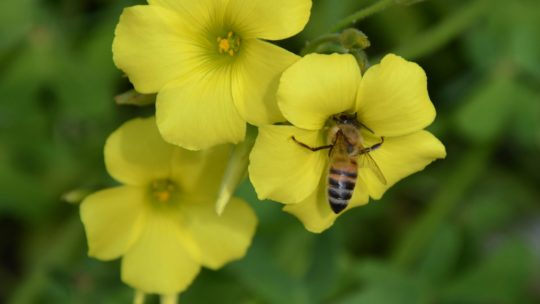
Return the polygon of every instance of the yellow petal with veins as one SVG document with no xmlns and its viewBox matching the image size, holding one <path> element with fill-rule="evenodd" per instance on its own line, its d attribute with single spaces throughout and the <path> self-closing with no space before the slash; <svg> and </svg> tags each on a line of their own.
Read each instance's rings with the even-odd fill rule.
<svg viewBox="0 0 540 304">
<path fill-rule="evenodd" d="M 296 203 L 303 200 L 314 192 L 326 167 L 328 150 L 313 152 L 293 141 L 292 136 L 307 145 L 315 147 L 324 145 L 324 138 L 319 131 L 309 131 L 290 126 L 265 126 L 259 128 L 259 133 L 254 146 L 250 155 L 250 164 L 248 168 L 250 178 L 260 199 L 270 199 L 285 203 Z"/>
<path fill-rule="evenodd" d="M 81 204 L 80 215 L 85 228 L 88 241 L 89 250 L 88 255 L 105 260 L 109 260 L 117 258 L 126 253 L 138 239 L 146 221 L 144 206 L 146 192 L 143 188 L 128 186 L 121 186 L 123 187 L 111 188 L 96 192 L 86 197 Z"/>
<path fill-rule="evenodd" d="M 185 290 L 191 283 L 200 270 L 200 256 L 197 252 L 197 248 L 190 236 L 183 230 L 178 222 L 168 215 L 154 214 L 149 214 L 147 223 L 141 234 L 140 238 L 124 256 L 122 260 L 122 280 L 132 286 L 147 293 L 172 294 Z"/>
<path fill-rule="evenodd" d="M 312 0 L 275 0 L 271 1 L 265 0 L 229 0 L 225 19 L 233 28 L 237 28 L 245 38 L 260 38 L 270 40 L 278 40 L 290 37 L 300 32 L 304 27 L 309 19 Z"/>
<path fill-rule="evenodd" d="M 243 43 L 240 51 L 238 60 L 233 70 L 233 95 L 235 104 L 241 116 L 251 124 L 259 126 L 285 120 L 278 107 L 276 94 L 280 77 L 283 71 L 298 59 L 298 56 L 286 50 L 266 42 L 252 39 Z"/>
<path fill-rule="evenodd" d="M 283 207 L 283 210 L 296 216 L 303 224 L 306 229 L 307 230 L 314 233 L 320 233 L 332 226 L 338 216 L 353 208 L 367 204 L 369 199 L 366 186 L 364 184 L 361 180 L 357 181 L 352 197 L 346 209 L 337 214 L 331 210 L 328 199 L 326 173 L 317 187 L 319 188 L 314 193 L 304 200 L 296 204 L 289 204 Z"/>
<path fill-rule="evenodd" d="M 156 113 L 157 123 L 161 134 L 166 141 L 190 150 L 199 150 L 225 143 L 237 143 L 243 140 L 245 134 L 246 124 L 238 112 L 233 102 L 232 95 L 230 66 L 223 66 L 207 65 L 192 73 L 187 80 L 170 83 L 159 92 L 156 103 Z"/>
<path fill-rule="evenodd" d="M 380 199 L 386 190 L 400 180 L 414 173 L 422 170 L 434 160 L 446 157 L 445 147 L 437 138 L 427 131 L 422 130 L 405 136 L 393 137 L 386 138 L 385 141 L 380 148 L 370 153 L 388 182 L 384 186 L 369 169 L 360 169 L 359 176 L 367 185 L 371 197 L 375 199 Z M 373 142 L 368 142 L 368 144 L 373 144 Z"/>
<path fill-rule="evenodd" d="M 318 130 L 323 128 L 332 115 L 344 112 L 354 112 L 357 88 L 361 78 L 360 71 L 353 55 L 331 54 L 333 55 L 311 54 L 299 60 L 282 74 L 278 91 L 278 104 L 285 117 L 294 125 L 300 128 L 311 130 Z"/>
<path fill-rule="evenodd" d="M 115 37 L 113 43 L 113 58 L 116 66 L 126 73 L 138 92 L 143 93 L 157 93 L 166 83 L 180 78 L 190 71 L 185 63 L 202 54 L 204 50 L 200 43 L 196 43 L 192 41 L 201 41 L 200 32 L 193 31 L 188 19 L 184 18 L 174 11 L 158 6 L 141 5 L 124 9 L 115 31 Z"/>
<path fill-rule="evenodd" d="M 200 249 L 201 255 L 201 261 L 204 266 L 214 269 L 218 269 L 226 263 L 240 258 L 244 256 L 250 244 L 256 228 L 257 218 L 255 214 L 248 204 L 242 200 L 233 197 L 230 201 L 222 215 L 218 215 L 215 211 L 214 201 L 202 201 L 184 202 L 181 207 L 183 213 L 186 219 L 186 229 Z"/>
<path fill-rule="evenodd" d="M 174 147 L 164 141 L 159 134 L 154 117 L 141 119 L 141 118 L 131 120 L 125 123 L 111 134 L 107 140 L 104 149 L 105 163 L 109 174 L 119 181 L 131 185 L 146 185 L 152 180 L 165 178 L 169 176 L 171 159 Z"/>
<path fill-rule="evenodd" d="M 415 63 L 407 61 L 398 56 L 390 54 L 384 57 L 380 63 L 369 68 L 365 74 L 359 86 L 357 101 L 358 119 L 366 126 L 380 136 L 398 136 L 421 130 L 431 124 L 435 117 L 435 109 L 428 95 L 427 86 L 427 79 L 425 73 L 421 67 Z"/>
</svg>

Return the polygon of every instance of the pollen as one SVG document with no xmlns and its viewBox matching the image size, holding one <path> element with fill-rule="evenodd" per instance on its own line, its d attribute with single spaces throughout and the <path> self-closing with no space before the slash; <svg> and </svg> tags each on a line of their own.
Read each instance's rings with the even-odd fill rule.
<svg viewBox="0 0 540 304">
<path fill-rule="evenodd" d="M 218 37 L 217 40 L 218 50 L 220 54 L 227 54 L 230 56 L 234 56 L 239 51 L 240 45 L 241 40 L 240 37 L 231 31 L 229 31 L 226 36 L 227 37 Z"/>
<path fill-rule="evenodd" d="M 151 183 L 150 190 L 152 196 L 155 201 L 162 203 L 166 203 L 170 201 L 177 189 L 177 187 L 175 183 L 168 179 L 163 179 L 161 180 L 156 180 Z"/>
</svg>

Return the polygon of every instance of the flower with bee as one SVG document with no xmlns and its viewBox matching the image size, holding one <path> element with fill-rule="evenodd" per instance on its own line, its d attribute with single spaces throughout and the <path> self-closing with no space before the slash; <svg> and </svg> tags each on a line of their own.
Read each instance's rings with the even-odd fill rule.
<svg viewBox="0 0 540 304">
<path fill-rule="evenodd" d="M 103 260 L 110 260 L 122 257 L 121 276 L 125 283 L 145 293 L 156 293 L 169 296 L 179 293 L 189 286 L 200 270 L 201 265 L 216 270 L 231 261 L 243 257 L 251 242 L 256 227 L 257 219 L 252 209 L 243 200 L 233 197 L 222 215 L 216 215 L 214 203 L 230 152 L 230 146 L 219 146 L 203 151 L 189 151 L 164 142 L 159 133 L 153 118 L 135 119 L 124 124 L 108 138 L 104 151 L 107 170 L 121 185 L 96 192 L 85 198 L 81 205 L 81 216 L 87 236 L 90 256 Z"/>
<path fill-rule="evenodd" d="M 278 90 L 278 104 L 283 114 L 292 125 L 269 125 L 260 128 L 257 140 L 250 156 L 249 172 L 251 180 L 260 199 L 270 199 L 284 203 L 284 210 L 297 216 L 309 231 L 320 232 L 331 226 L 339 214 L 354 207 L 366 204 L 370 198 L 380 199 L 386 190 L 404 177 L 421 170 L 435 159 L 444 158 L 446 154 L 443 144 L 424 128 L 431 124 L 435 117 L 435 109 L 428 96 L 426 75 L 421 67 L 396 55 L 388 55 L 362 75 L 353 55 L 334 54 L 330 55 L 312 54 L 301 59 L 284 72 Z"/>
</svg>

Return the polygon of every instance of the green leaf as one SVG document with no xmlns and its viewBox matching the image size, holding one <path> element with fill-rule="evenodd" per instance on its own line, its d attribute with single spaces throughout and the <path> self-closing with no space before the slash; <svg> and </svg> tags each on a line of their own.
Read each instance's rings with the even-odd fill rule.
<svg viewBox="0 0 540 304">
<path fill-rule="evenodd" d="M 312 261 L 312 256 L 315 252 L 314 244 L 316 239 L 314 235 L 308 232 L 302 227 L 296 226 L 289 229 L 276 240 L 273 256 L 275 257 L 276 265 L 282 270 L 292 277 L 299 280 L 303 279 Z"/>
<path fill-rule="evenodd" d="M 67 117 L 71 120 L 84 121 L 106 121 L 114 112 L 114 85 L 120 74 L 112 62 L 110 49 L 112 44 L 114 29 L 114 24 L 111 19 L 95 30 L 88 33 L 85 42 L 80 50 L 62 49 L 58 51 L 58 67 L 54 80 L 54 88 L 60 102 L 63 116 Z"/>
<path fill-rule="evenodd" d="M 213 271 L 203 270 L 199 275 L 191 286 L 186 291 L 181 294 L 179 303 L 253 303 L 253 294 L 248 290 L 233 277 L 224 271 L 213 272 Z"/>
<path fill-rule="evenodd" d="M 536 6 L 527 7 L 520 13 L 521 17 L 514 20 L 514 30 L 510 42 L 510 53 L 517 64 L 522 68 L 533 75 L 538 79 L 540 79 L 540 38 L 540 20 L 538 17 L 538 11 L 540 11 L 540 5 L 534 5 Z"/>
<path fill-rule="evenodd" d="M 540 96 L 531 88 L 522 86 L 519 95 L 515 95 L 516 109 L 515 117 L 512 121 L 512 128 L 514 137 L 517 143 L 528 148 L 540 148 Z"/>
<path fill-rule="evenodd" d="M 266 303 L 274 304 L 291 303 L 298 304 L 309 303 L 307 291 L 300 280 L 296 279 L 286 272 L 280 269 L 271 253 L 271 249 L 262 242 L 257 242 L 257 237 L 247 255 L 240 261 L 232 264 L 226 268 L 231 271 L 238 280 L 254 294 L 265 300 Z"/>
<path fill-rule="evenodd" d="M 440 283 L 449 276 L 456 267 L 462 243 L 462 239 L 456 226 L 447 224 L 441 227 L 428 248 L 427 249 L 424 256 L 421 260 L 418 271 L 419 276 L 424 277 L 434 284 Z"/>
<path fill-rule="evenodd" d="M 512 229 L 515 223 L 531 212 L 533 212 L 537 205 L 537 191 L 528 185 L 526 181 L 520 176 L 502 169 L 491 169 L 488 175 L 483 178 L 469 194 L 467 198 L 467 203 L 463 207 L 460 213 L 460 220 L 466 230 L 469 237 L 468 241 L 473 241 L 475 247 L 481 246 L 484 241 L 491 238 L 495 234 Z"/>
<path fill-rule="evenodd" d="M 35 22 L 35 18 L 37 5 L 35 0 L 4 0 L 0 2 L 0 59 L 6 54 L 9 49 L 26 37 L 31 30 Z M 40 33 L 34 33 L 34 36 L 38 34 Z"/>
<path fill-rule="evenodd" d="M 375 303 L 390 304 L 415 303 L 413 304 L 429 303 L 430 295 L 430 290 L 428 285 L 421 279 L 400 272 L 387 265 L 374 261 L 366 261 L 358 268 L 358 274 L 359 278 L 364 284 L 362 289 L 349 295 L 336 303 L 341 304 L 371 304 Z"/>
<path fill-rule="evenodd" d="M 326 303 L 325 299 L 339 283 L 339 269 L 338 260 L 339 254 L 343 248 L 340 245 L 335 234 L 335 230 L 330 230 L 314 238 L 315 243 L 312 249 L 313 254 L 312 257 L 311 264 L 305 276 L 304 281 L 305 281 L 310 294 L 311 303 Z"/>
<path fill-rule="evenodd" d="M 533 0 L 520 0 L 516 1 L 496 0 L 491 0 L 489 9 L 490 11 L 478 26 L 472 28 L 467 38 L 467 42 L 466 47 L 471 58 L 472 63 L 482 69 L 484 69 L 494 66 L 502 60 L 510 60 L 516 63 L 523 69 L 540 79 L 540 41 L 538 38 L 540 35 L 540 20 L 537 13 L 540 9 L 540 2 Z"/>
<path fill-rule="evenodd" d="M 473 142 L 489 142 L 494 140 L 507 127 L 514 108 L 516 87 L 512 81 L 508 79 L 498 79 L 498 78 L 483 85 L 479 88 L 473 94 L 459 110 L 456 117 L 456 124 L 459 131 Z"/>
<path fill-rule="evenodd" d="M 534 259 L 528 248 L 522 243 L 518 241 L 508 241 L 490 256 L 480 261 L 478 266 L 462 276 L 454 282 L 448 285 L 441 293 L 443 303 L 460 303 L 464 304 L 473 303 L 522 303 L 519 299 L 523 299 L 526 294 L 527 286 L 533 272 Z"/>
</svg>

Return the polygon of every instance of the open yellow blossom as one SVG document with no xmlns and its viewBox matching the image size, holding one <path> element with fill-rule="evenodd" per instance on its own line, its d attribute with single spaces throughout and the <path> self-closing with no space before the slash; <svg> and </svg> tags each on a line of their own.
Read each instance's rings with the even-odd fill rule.
<svg viewBox="0 0 540 304">
<path fill-rule="evenodd" d="M 217 216 L 214 210 L 214 203 L 230 150 L 228 146 L 219 146 L 209 150 L 195 152 L 182 149 L 164 142 L 159 135 L 154 118 L 135 119 L 124 124 L 109 137 L 105 146 L 105 159 L 108 172 L 123 185 L 97 192 L 87 197 L 81 205 L 81 216 L 87 235 L 90 256 L 105 260 L 122 257 L 122 280 L 131 286 L 146 293 L 174 294 L 182 291 L 192 282 L 202 266 L 216 269 L 231 261 L 242 257 L 251 243 L 257 220 L 251 208 L 242 199 L 232 198 L 223 215 Z"/>
<path fill-rule="evenodd" d="M 327 140 L 328 125 L 335 115 L 343 113 L 356 113 L 364 148 L 376 145 L 384 137 L 384 143 L 377 149 L 369 153 L 386 179 L 385 185 L 370 169 L 359 165 L 354 189 L 346 210 L 367 203 L 369 198 L 379 199 L 388 188 L 403 178 L 422 169 L 437 158 L 444 158 L 446 154 L 444 146 L 430 133 L 423 129 L 435 119 L 435 110 L 428 96 L 426 74 L 418 65 L 395 55 L 387 55 L 379 64 L 372 66 L 362 77 L 353 55 L 328 55 L 312 54 L 301 59 L 284 72 L 278 90 L 278 104 L 284 115 L 293 125 L 272 125 L 261 127 L 250 157 L 249 171 L 251 180 L 260 199 L 272 199 L 286 204 L 284 210 L 297 216 L 309 231 L 320 232 L 330 227 L 338 216 L 330 207 L 327 196 L 327 186 L 329 159 L 329 149 L 324 149 L 313 152 L 298 143 L 303 143 L 314 148 L 330 144 Z"/>
<path fill-rule="evenodd" d="M 166 141 L 192 150 L 196 150 L 222 143 L 238 143 L 244 139 L 246 122 L 257 125 L 282 121 L 282 116 L 277 106 L 275 94 L 281 72 L 298 59 L 296 55 L 260 39 L 277 40 L 289 37 L 301 31 L 309 19 L 312 0 L 148 0 L 149 5 L 139 5 L 125 9 L 117 26 L 113 46 L 114 63 L 128 75 L 138 92 L 145 93 L 158 93 L 156 103 L 156 113 L 158 128 Z"/>
</svg>

